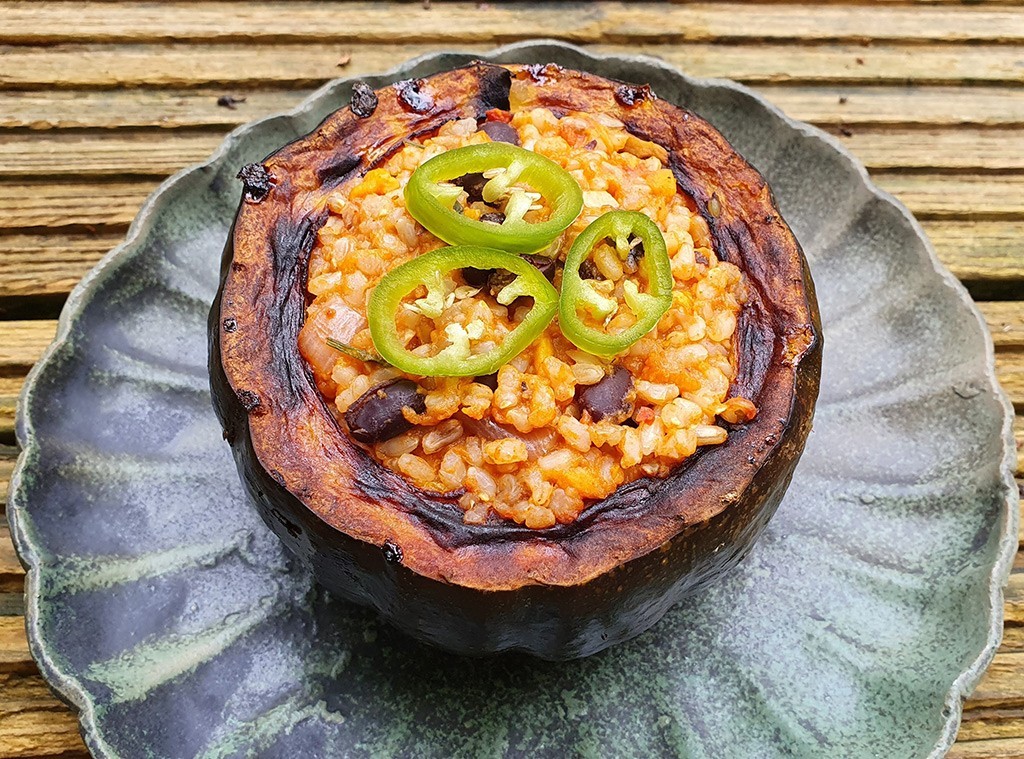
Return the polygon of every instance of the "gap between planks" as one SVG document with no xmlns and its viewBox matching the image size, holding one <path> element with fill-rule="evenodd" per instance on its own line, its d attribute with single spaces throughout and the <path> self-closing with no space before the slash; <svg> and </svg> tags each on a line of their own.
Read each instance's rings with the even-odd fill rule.
<svg viewBox="0 0 1024 759">
<path fill-rule="evenodd" d="M 224 141 L 221 132 L 189 130 L 182 131 L 119 130 L 84 133 L 30 134 L 0 134 L 0 177 L 12 178 L 61 177 L 163 177 L 183 167 L 206 159 Z M 908 170 L 957 172 L 1024 171 L 1024 129 L 1005 128 L 979 129 L 970 127 L 914 129 L 862 127 L 855 132 L 845 127 L 833 129 L 833 135 L 870 169 L 898 172 Z"/>
<path fill-rule="evenodd" d="M 312 87 L 337 76 L 357 76 L 390 70 L 400 63 L 421 54 L 453 49 L 452 45 L 422 44 L 334 44 L 312 43 L 259 45 L 170 43 L 145 45 L 63 45 L 55 47 L 0 47 L 4 67 L 0 72 L 0 89 L 85 88 L 112 89 L 144 85 L 167 87 L 260 86 Z M 703 43 L 678 43 L 670 45 L 640 44 L 601 44 L 588 47 L 594 52 L 625 55 L 646 54 L 655 56 L 697 77 L 725 77 L 751 84 L 779 84 L 909 85 L 1024 84 L 1024 45 L 1001 46 L 975 45 L 921 45 L 917 46 L 826 44 L 810 47 L 782 44 L 719 45 Z M 459 44 L 454 48 L 471 55 L 486 51 L 491 45 Z"/>
</svg>

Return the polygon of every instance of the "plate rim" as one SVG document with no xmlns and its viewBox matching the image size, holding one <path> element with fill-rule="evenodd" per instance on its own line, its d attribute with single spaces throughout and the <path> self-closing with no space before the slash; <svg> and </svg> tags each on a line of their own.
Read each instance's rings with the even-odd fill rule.
<svg viewBox="0 0 1024 759">
<path fill-rule="evenodd" d="M 999 469 L 1005 494 L 997 554 L 988 576 L 989 602 L 989 627 L 986 642 L 973 661 L 953 681 L 944 699 L 946 720 L 929 757 L 942 757 L 955 741 L 963 712 L 963 703 L 995 656 L 1003 635 L 1004 592 L 1018 544 L 1019 496 L 1014 477 L 1016 459 L 1013 432 L 1014 408 L 996 377 L 994 345 L 986 322 L 963 284 L 942 264 L 921 225 L 900 200 L 874 184 L 863 164 L 838 139 L 814 126 L 786 115 L 780 108 L 749 87 L 728 79 L 713 77 L 695 77 L 657 57 L 640 54 L 603 54 L 551 38 L 530 38 L 481 52 L 468 52 L 454 48 L 430 51 L 406 60 L 384 72 L 337 78 L 326 82 L 292 108 L 250 121 L 231 130 L 208 158 L 174 173 L 158 185 L 143 203 L 127 230 L 125 240 L 107 252 L 72 289 L 59 315 L 55 337 L 26 376 L 16 407 L 15 437 L 21 448 L 9 483 L 7 513 L 16 554 L 25 569 L 25 621 L 29 649 L 49 687 L 77 713 L 80 731 L 89 750 L 97 756 L 119 756 L 102 738 L 96 719 L 95 705 L 75 676 L 63 672 L 48 650 L 39 626 L 40 554 L 22 517 L 23 479 L 39 450 L 29 408 L 38 380 L 68 342 L 73 328 L 96 289 L 121 266 L 139 254 L 140 246 L 173 189 L 189 175 L 218 164 L 223 156 L 250 132 L 271 121 L 292 119 L 309 111 L 334 89 L 368 76 L 396 78 L 425 62 L 450 54 L 492 59 L 544 48 L 557 48 L 592 61 L 612 60 L 647 65 L 684 80 L 701 89 L 727 89 L 743 95 L 805 137 L 822 142 L 844 159 L 870 194 L 895 208 L 922 242 L 933 270 L 973 317 L 985 340 L 985 372 L 989 391 L 1003 411 L 1002 458 Z"/>
</svg>

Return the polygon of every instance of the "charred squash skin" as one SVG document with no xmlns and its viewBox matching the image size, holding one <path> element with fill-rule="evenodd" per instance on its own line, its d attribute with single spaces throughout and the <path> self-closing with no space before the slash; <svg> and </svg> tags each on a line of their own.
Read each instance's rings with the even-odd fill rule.
<svg viewBox="0 0 1024 759">
<path fill-rule="evenodd" d="M 364 86 L 354 103 L 330 116 L 316 131 L 245 171 L 245 193 L 224 255 L 221 286 L 210 316 L 210 370 L 214 403 L 248 493 L 269 526 L 325 587 L 338 595 L 374 608 L 408 634 L 451 650 L 475 655 L 518 649 L 551 660 L 587 656 L 648 629 L 675 603 L 732 567 L 745 554 L 777 508 L 809 434 L 820 377 L 821 332 L 812 282 L 798 243 L 776 209 L 764 179 L 707 122 L 636 87 L 559 67 L 479 64 L 376 91 L 376 107 Z M 483 118 L 490 108 L 507 108 L 511 78 L 518 79 L 527 105 L 613 115 L 637 136 L 664 146 L 679 186 L 693 198 L 711 230 L 717 254 L 744 270 L 751 296 L 738 325 L 739 371 L 730 394 L 752 399 L 760 410 L 755 421 L 734 427 L 723 445 L 702 449 L 664 479 L 640 478 L 586 509 L 574 523 L 537 531 L 506 523 L 466 525 L 455 499 L 419 490 L 363 453 L 340 427 L 319 392 L 296 346 L 306 307 L 306 268 L 330 189 L 352 174 L 363 174 L 412 136 L 428 134 L 453 118 Z"/>
</svg>

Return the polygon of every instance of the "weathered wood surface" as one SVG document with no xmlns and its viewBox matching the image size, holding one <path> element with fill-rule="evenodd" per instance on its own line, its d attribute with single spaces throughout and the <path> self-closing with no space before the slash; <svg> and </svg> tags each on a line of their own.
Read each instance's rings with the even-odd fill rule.
<svg viewBox="0 0 1024 759">
<path fill-rule="evenodd" d="M 897 195 L 920 219 L 941 259 L 976 296 L 995 343 L 998 376 L 1019 413 L 1013 433 L 1024 444 L 1024 217 L 1024 1 L 907 0 L 857 7 L 849 0 L 805 4 L 759 0 L 740 3 L 426 3 L 202 2 L 198 3 L 30 2 L 0 0 L 0 504 L 4 504 L 15 457 L 14 407 L 26 373 L 53 336 L 55 309 L 81 276 L 121 239 L 139 206 L 164 176 L 206 157 L 235 125 L 291 108 L 329 78 L 382 71 L 411 56 L 445 47 L 474 51 L 528 36 L 556 36 L 602 52 L 655 54 L 693 75 L 732 78 L 749 85 L 794 117 L 819 125 L 855 153 L 882 187 Z M 11 546 L 6 518 L 0 508 L 0 756 L 84 756 L 73 714 L 49 693 L 27 650 L 21 595 L 24 575 Z M 953 758 L 1024 757 L 1024 552 L 1007 587 L 1005 636 L 993 665 L 968 702 Z M 237 99 L 232 108 L 217 104 L 223 94 Z M 1024 456 L 1018 455 L 1018 477 L 1024 476 Z"/>
<path fill-rule="evenodd" d="M 123 8 L 114 18 L 105 3 L 85 2 L 46 5 L 0 2 L 0 39 L 14 43 L 94 42 L 225 41 L 261 42 L 326 40 L 352 42 L 426 41 L 496 43 L 524 37 L 552 37 L 582 43 L 623 40 L 663 43 L 700 41 L 723 42 L 882 40 L 918 44 L 925 42 L 982 42 L 1000 44 L 1024 42 L 1024 21 L 1019 13 L 1007 9 L 877 7 L 869 13 L 852 13 L 845 7 L 820 8 L 809 14 L 803 6 L 755 6 L 736 4 L 689 3 L 673 7 L 651 2 L 599 2 L 569 13 L 555 4 L 511 5 L 457 2 L 432 5 L 410 4 L 398 8 L 382 3 L 350 3 L 337 18 L 345 23 L 325 24 L 327 14 L 321 4 L 309 2 L 267 2 L 258 6 L 216 2 L 174 2 Z"/>
<path fill-rule="evenodd" d="M 490 43 L 349 44 L 312 42 L 297 44 L 274 43 L 260 46 L 259 55 L 253 55 L 253 45 L 236 43 L 215 44 L 187 43 L 102 45 L 95 43 L 62 45 L 58 47 L 9 47 L 4 50 L 5 69 L 0 72 L 0 88 L 18 89 L 69 88 L 107 89 L 130 86 L 191 87 L 219 84 L 226 87 L 243 86 L 312 87 L 338 75 L 357 75 L 384 71 L 409 58 L 439 49 L 457 49 L 471 54 L 490 48 Z M 917 45 L 830 43 L 802 46 L 780 43 L 743 46 L 708 43 L 681 43 L 661 46 L 653 43 L 601 43 L 589 47 L 599 53 L 655 55 L 695 76 L 731 78 L 746 83 L 836 84 L 857 85 L 891 84 L 955 85 L 959 84 L 1018 85 L 1024 82 L 1024 69 L 1019 65 L 1024 45 L 928 44 Z"/>
</svg>

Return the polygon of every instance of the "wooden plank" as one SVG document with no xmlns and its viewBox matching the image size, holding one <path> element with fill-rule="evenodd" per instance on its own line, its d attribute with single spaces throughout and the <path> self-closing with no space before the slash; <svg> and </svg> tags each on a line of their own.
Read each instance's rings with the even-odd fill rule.
<svg viewBox="0 0 1024 759">
<path fill-rule="evenodd" d="M 14 466 L 18 455 L 18 450 L 15 446 L 5 445 L 0 445 L 0 514 L 5 512 L 10 479 L 12 475 Z"/>
<path fill-rule="evenodd" d="M 1019 412 L 1013 421 L 1013 431 L 1017 449 L 1017 458 L 1016 477 L 1024 477 L 1024 417 Z M 1024 531 L 1024 525 L 1021 530 Z"/>
<path fill-rule="evenodd" d="M 1003 633 L 1003 637 L 1000 649 L 1002 651 L 1020 651 L 1024 650 L 1024 627 L 1012 626 L 1006 626 Z M 1024 504 L 1021 508 L 1024 509 Z"/>
<path fill-rule="evenodd" d="M 171 128 L 192 127 L 233 127 L 253 119 L 290 109 L 313 91 L 309 89 L 264 90 L 246 87 L 190 90 L 139 89 L 84 91 L 0 91 L 0 127 L 40 129 L 151 127 Z M 763 84 L 755 88 L 792 117 L 825 126 L 943 126 L 974 125 L 991 127 L 1024 125 L 1024 99 L 1018 89 L 1005 87 L 881 86 L 803 86 Z M 229 108 L 216 102 L 225 94 L 241 100 Z"/>
<path fill-rule="evenodd" d="M 958 741 L 966 741 L 1017 738 L 1024 738 L 1024 709 L 1016 707 L 1008 709 L 981 709 L 965 711 L 957 737 Z"/>
<path fill-rule="evenodd" d="M 1013 351 L 1015 352 L 1000 352 L 996 354 L 996 373 L 1001 386 L 1011 400 L 1018 414 L 1024 413 L 1024 352 Z"/>
<path fill-rule="evenodd" d="M 310 93 L 312 89 L 265 90 L 239 89 L 155 90 L 134 88 L 121 90 L 79 91 L 0 91 L 0 127 L 35 129 L 154 127 L 176 128 L 183 127 L 233 127 L 253 119 L 291 109 Z M 218 98 L 228 94 L 239 100 L 230 107 L 218 105 Z M 976 105 L 979 110 L 989 113 L 995 104 L 982 97 Z M 1015 119 L 1015 110 L 1011 107 L 1006 109 L 1011 115 L 1003 118 Z M 996 92 L 1003 92 L 1002 88 L 994 88 Z M 337 75 L 344 75 L 340 68 Z"/>
<path fill-rule="evenodd" d="M 0 593 L 14 593 L 23 592 L 25 572 L 15 553 L 8 525 L 4 522 L 0 527 Z"/>
<path fill-rule="evenodd" d="M 168 87 L 314 86 L 339 75 L 352 76 L 388 70 L 406 59 L 427 52 L 452 48 L 447 44 L 277 44 L 260 46 L 257 56 L 251 46 L 232 43 L 220 45 L 171 43 L 155 45 L 64 45 L 53 48 L 0 47 L 5 65 L 0 74 L 0 87 L 14 89 L 112 88 L 145 85 Z M 1018 84 L 1024 82 L 1023 46 L 919 45 L 915 46 L 832 44 L 805 46 L 779 44 L 723 45 L 703 43 L 682 43 L 669 46 L 638 44 L 601 44 L 592 47 L 595 52 L 656 55 L 696 76 L 727 77 L 750 83 L 927 84 Z M 469 53 L 484 51 L 490 46 L 476 42 L 457 45 Z"/>
<path fill-rule="evenodd" d="M 6 674 L 15 672 L 32 673 L 35 669 L 28 645 L 25 627 L 25 621 L 23 617 L 0 617 L 0 673 Z"/>
<path fill-rule="evenodd" d="M 123 240 L 124 234 L 116 232 L 94 234 L 0 235 L 0 302 L 7 297 L 65 294 L 94 266 L 103 255 Z"/>
<path fill-rule="evenodd" d="M 93 234 L 73 234 L 54 232 L 43 234 L 18 234 L 0 235 L 0 306 L 4 297 L 66 294 L 74 285 L 104 254 L 124 239 L 121 231 L 101 232 Z M 960 279 L 969 283 L 983 282 L 1018 283 L 1024 289 L 1024 222 L 1004 221 L 982 221 L 969 223 L 941 221 L 924 221 L 924 227 L 944 264 Z"/>
<path fill-rule="evenodd" d="M 1005 601 L 1004 608 L 1006 625 L 1024 625 L 1024 572 L 1017 571 L 1011 574 L 1005 590 Z"/>
<path fill-rule="evenodd" d="M 4 376 L 0 373 L 0 451 L 6 450 L 14 441 L 15 414 L 18 396 L 24 381 L 24 374 L 18 374 L 14 376 Z"/>
<path fill-rule="evenodd" d="M 12 475 L 15 462 L 17 458 L 17 448 L 14 446 L 0 445 L 0 515 L 5 512 L 10 479 Z"/>
<path fill-rule="evenodd" d="M 897 125 L 953 125 L 1016 126 L 1024 122 L 1024 99 L 1018 89 L 997 87 L 888 86 L 800 86 L 763 84 L 755 87 L 758 92 L 777 105 L 792 117 L 824 126 Z M 0 104 L 6 98 L 0 95 Z"/>
<path fill-rule="evenodd" d="M 1024 349 L 1024 302 L 989 302 L 978 304 L 985 318 L 997 350 L 1016 349 Z"/>
<path fill-rule="evenodd" d="M 49 44 L 73 41 L 126 42 L 189 41 L 252 41 L 262 44 L 285 41 L 389 42 L 394 40 L 460 42 L 502 42 L 514 37 L 557 37 L 577 42 L 595 42 L 609 39 L 652 42 L 800 41 L 811 42 L 863 40 L 1006 43 L 1024 40 L 1024 15 L 1010 10 L 979 8 L 874 6 L 869 14 L 849 7 L 823 7 L 810 14 L 805 7 L 694 3 L 676 7 L 655 3 L 602 2 L 585 5 L 561 3 L 510 4 L 463 2 L 395 5 L 362 2 L 346 4 L 343 24 L 334 5 L 309 2 L 269 2 L 257 4 L 164 2 L 152 5 L 69 2 L 58 4 L 0 2 L 0 42 Z"/>
<path fill-rule="evenodd" d="M 159 183 L 153 180 L 102 183 L 98 182 L 16 183 L 0 184 L 0 230 L 18 231 L 44 227 L 54 229 L 77 227 L 92 230 L 99 227 L 125 228 L 137 214 L 142 203 Z"/>
<path fill-rule="evenodd" d="M 186 166 L 208 158 L 224 139 L 219 132 L 187 132 L 179 130 L 171 133 L 124 131 L 106 133 L 47 135 L 0 135 L 0 177 L 43 177 L 134 176 L 165 177 Z"/>
<path fill-rule="evenodd" d="M 946 759 L 1019 759 L 1024 756 L 1024 739 L 1015 738 L 1011 739 L 1003 739 L 996 738 L 988 740 L 966 741 L 957 741 L 946 756 Z"/>
<path fill-rule="evenodd" d="M 168 132 L 118 130 L 109 132 L 42 135 L 34 134 L 0 134 L 0 177 L 85 177 L 166 176 L 190 164 L 205 160 L 222 143 L 223 137 L 219 132 L 172 131 Z M 1024 169 L 1024 129 L 973 129 L 969 128 L 903 129 L 891 127 L 853 132 L 843 126 L 836 135 L 869 169 L 892 170 L 916 169 L 970 172 L 994 170 L 1004 171 Z"/>
<path fill-rule="evenodd" d="M 973 709 L 1024 706 L 1024 652 L 1002 652 L 996 654 L 992 663 L 971 695 L 969 703 Z"/>
<path fill-rule="evenodd" d="M 0 370 L 9 375 L 14 372 L 22 370 L 26 371 L 36 362 L 47 345 L 52 341 L 56 331 L 56 322 L 51 320 L 31 320 L 27 321 L 8 321 L 0 322 Z"/>
<path fill-rule="evenodd" d="M 896 196 L 920 219 L 963 219 L 968 221 L 1024 218 L 1024 175 L 963 175 L 941 176 L 930 174 L 908 174 L 876 171 L 871 176 L 878 185 Z"/>
<path fill-rule="evenodd" d="M 69 228 L 123 228 L 133 219 L 142 203 L 159 183 L 152 179 L 101 182 L 96 181 L 24 182 L 0 182 L 0 231 L 20 232 L 45 228 L 65 231 Z M 922 220 L 1024 220 L 1024 175 L 960 175 L 908 174 L 878 171 L 872 175 L 880 186 L 896 195 Z"/>
<path fill-rule="evenodd" d="M 960 221 L 926 220 L 921 223 L 942 261 L 961 281 L 972 282 L 1016 283 L 1021 286 L 1020 292 L 1024 292 L 1024 222 L 1014 221 L 972 221 L 967 223 Z"/>
<path fill-rule="evenodd" d="M 965 127 L 938 129 L 865 128 L 853 130 L 842 125 L 833 130 L 834 135 L 862 162 L 871 170 L 927 170 L 936 169 L 962 171 L 1017 170 L 1024 169 L 1024 129 L 974 129 Z"/>
<path fill-rule="evenodd" d="M 30 757 L 88 757 L 87 753 L 78 731 L 78 723 L 68 708 L 53 695 L 39 674 L 0 674 L 0 693 L 4 694 L 0 702 L 0 756 L 11 758 Z"/>
</svg>

